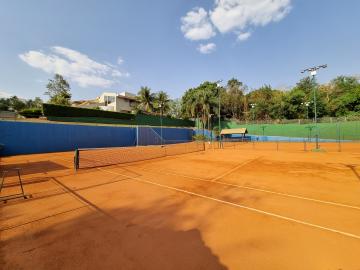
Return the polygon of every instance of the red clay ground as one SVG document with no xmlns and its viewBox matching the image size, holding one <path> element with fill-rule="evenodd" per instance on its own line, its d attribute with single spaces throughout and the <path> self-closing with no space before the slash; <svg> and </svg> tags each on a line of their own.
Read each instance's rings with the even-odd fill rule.
<svg viewBox="0 0 360 270">
<path fill-rule="evenodd" d="M 0 269 L 327 269 L 360 270 L 360 180 L 358 168 L 360 161 L 359 145 L 347 144 L 343 152 L 337 152 L 336 144 L 327 146 L 335 152 L 304 152 L 301 144 L 281 144 L 278 152 L 273 144 L 259 144 L 240 144 L 220 150 L 214 150 L 135 163 L 84 170 L 74 173 L 72 167 L 72 153 L 57 153 L 8 157 L 1 160 L 1 169 L 12 167 L 21 167 L 27 195 L 32 194 L 33 198 L 14 200 L 0 206 Z M 9 177 L 4 194 L 16 193 L 20 187 L 14 184 L 16 177 Z"/>
</svg>

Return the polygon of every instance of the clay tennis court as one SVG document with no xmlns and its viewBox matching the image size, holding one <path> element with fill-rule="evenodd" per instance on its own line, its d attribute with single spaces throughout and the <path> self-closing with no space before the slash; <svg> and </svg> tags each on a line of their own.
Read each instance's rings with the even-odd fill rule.
<svg viewBox="0 0 360 270">
<path fill-rule="evenodd" d="M 360 269 L 360 153 L 358 144 L 347 143 L 339 153 L 337 144 L 327 144 L 324 152 L 304 151 L 303 144 L 242 143 L 226 145 L 224 149 L 209 148 L 205 151 L 101 167 L 74 170 L 73 152 L 29 155 L 2 158 L 1 163 L 2 170 L 20 166 L 25 192 L 33 198 L 11 200 L 0 206 L 1 219 L 0 223 L 1 243 L 0 264 L 3 269 L 345 269 Z M 4 194 L 17 193 L 19 188 L 15 175 L 11 175 L 5 182 Z"/>
</svg>

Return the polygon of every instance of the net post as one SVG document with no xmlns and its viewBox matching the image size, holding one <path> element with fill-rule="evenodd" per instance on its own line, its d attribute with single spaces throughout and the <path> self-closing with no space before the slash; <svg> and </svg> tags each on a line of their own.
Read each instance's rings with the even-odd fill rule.
<svg viewBox="0 0 360 270">
<path fill-rule="evenodd" d="M 77 149 L 75 149 L 74 158 L 74 167 L 75 173 L 79 168 L 79 150 Z"/>
<path fill-rule="evenodd" d="M 276 143 L 277 147 L 277 151 L 279 151 L 279 141 L 277 139 Z"/>
<path fill-rule="evenodd" d="M 303 140 L 304 146 L 304 152 L 308 151 L 307 150 L 306 145 L 306 140 L 305 139 Z"/>
</svg>

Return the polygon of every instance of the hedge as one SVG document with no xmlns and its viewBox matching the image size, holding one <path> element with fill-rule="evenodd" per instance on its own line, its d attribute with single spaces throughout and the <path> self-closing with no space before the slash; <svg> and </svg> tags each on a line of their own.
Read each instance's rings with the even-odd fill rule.
<svg viewBox="0 0 360 270">
<path fill-rule="evenodd" d="M 39 118 L 42 114 L 42 110 L 40 109 L 35 108 L 33 109 L 25 109 L 19 112 L 19 114 L 27 118 Z"/>
<path fill-rule="evenodd" d="M 135 115 L 127 113 L 122 113 L 92 109 L 79 108 L 67 106 L 57 105 L 44 103 L 43 106 L 43 112 L 45 116 L 66 117 L 96 117 L 103 118 L 122 119 L 131 120 L 135 119 Z"/>
<path fill-rule="evenodd" d="M 138 113 L 136 116 L 136 124 L 139 125 L 161 126 L 161 121 L 160 116 L 156 115 L 151 115 Z M 173 126 L 182 127 L 180 126 L 189 127 L 194 127 L 195 124 L 194 121 L 184 119 L 170 118 L 172 117 L 163 116 L 162 119 L 162 125 L 165 126 Z"/>
</svg>

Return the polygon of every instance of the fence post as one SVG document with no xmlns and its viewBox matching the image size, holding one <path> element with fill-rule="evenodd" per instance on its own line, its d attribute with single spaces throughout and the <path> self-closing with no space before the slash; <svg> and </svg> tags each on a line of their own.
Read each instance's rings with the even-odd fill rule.
<svg viewBox="0 0 360 270">
<path fill-rule="evenodd" d="M 138 131 L 139 126 L 137 124 L 136 129 L 136 146 L 139 146 L 139 129 Z"/>
<path fill-rule="evenodd" d="M 338 122 L 337 126 L 338 140 L 338 152 L 341 152 L 341 139 L 340 130 L 340 126 Z"/>
</svg>

